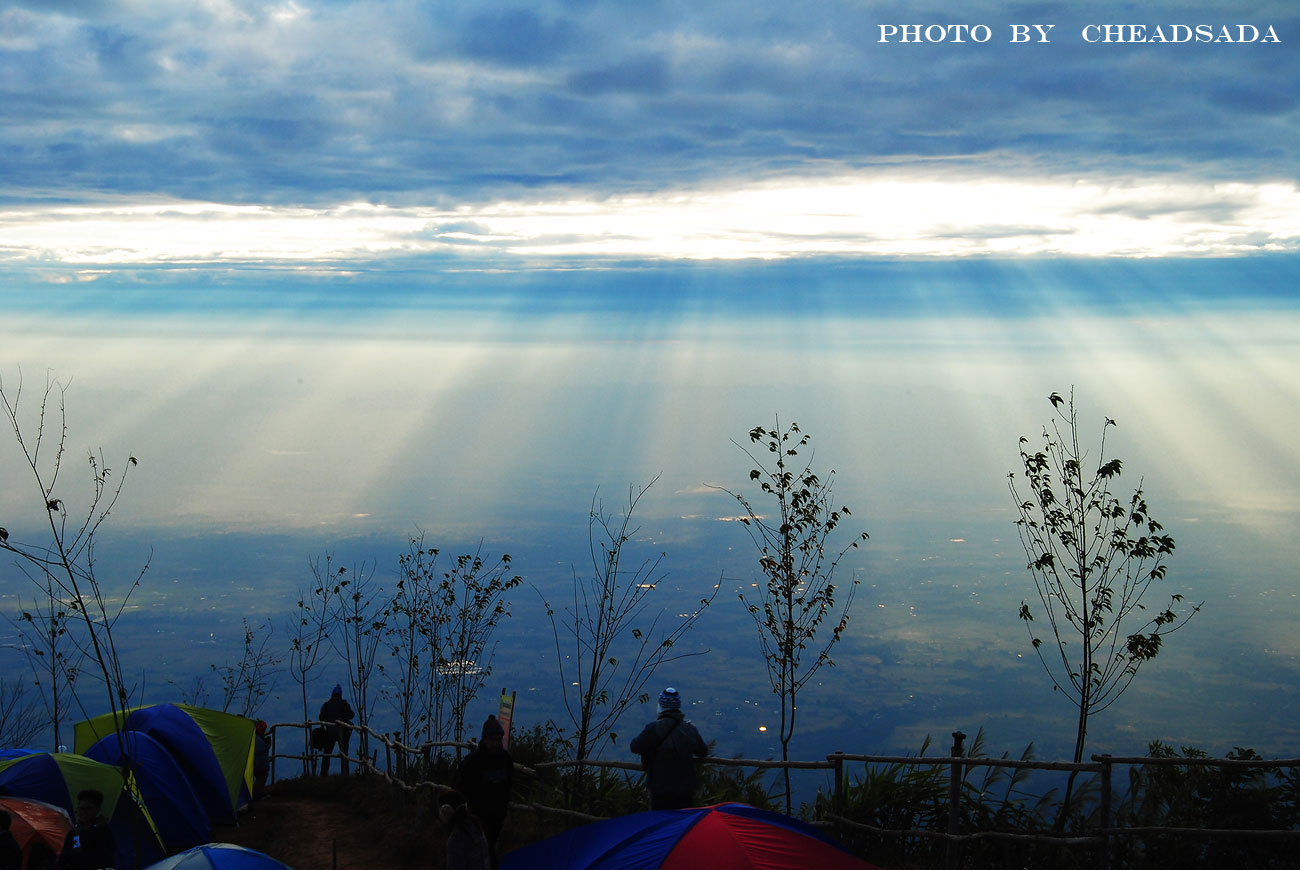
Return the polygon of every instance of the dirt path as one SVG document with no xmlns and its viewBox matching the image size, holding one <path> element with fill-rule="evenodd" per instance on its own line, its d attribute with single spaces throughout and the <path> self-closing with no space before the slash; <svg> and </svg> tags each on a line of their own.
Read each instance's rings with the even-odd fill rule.
<svg viewBox="0 0 1300 870">
<path fill-rule="evenodd" d="M 404 851 L 392 838 L 404 837 L 410 840 L 410 834 L 370 819 L 357 819 L 339 801 L 298 796 L 278 796 L 273 792 L 240 817 L 240 825 L 215 828 L 212 833 L 214 841 L 235 843 L 267 854 L 296 870 L 370 870 L 374 868 L 392 868 L 396 870 L 427 870 L 441 865 L 439 851 L 431 843 L 410 856 L 401 855 Z"/>
</svg>

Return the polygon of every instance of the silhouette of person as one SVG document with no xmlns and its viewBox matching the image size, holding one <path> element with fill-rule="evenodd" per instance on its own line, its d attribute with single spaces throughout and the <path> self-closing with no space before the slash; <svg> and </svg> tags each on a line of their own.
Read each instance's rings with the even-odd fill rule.
<svg viewBox="0 0 1300 870">
<path fill-rule="evenodd" d="M 336 746 L 339 750 L 341 771 L 346 776 L 349 772 L 348 745 L 352 730 L 345 725 L 352 722 L 355 714 L 347 701 L 343 698 L 341 685 L 335 685 L 329 699 L 322 705 L 318 719 L 326 724 L 326 745 L 323 752 L 321 775 L 328 775 L 331 756 Z"/>
<path fill-rule="evenodd" d="M 77 794 L 76 823 L 67 835 L 59 859 L 59 870 L 100 870 L 113 867 L 116 859 L 116 841 L 107 821 L 102 814 L 104 798 L 102 792 L 86 788 Z"/>
<path fill-rule="evenodd" d="M 707 756 L 709 751 L 697 729 L 681 712 L 681 698 L 676 689 L 668 686 L 661 694 L 658 701 L 659 717 L 646 725 L 644 730 L 629 743 L 631 751 L 641 756 L 650 795 L 651 810 L 686 808 L 692 805 L 698 784 L 694 768 L 694 758 Z"/>
<path fill-rule="evenodd" d="M 507 814 L 513 779 L 513 760 L 503 746 L 504 728 L 494 715 L 489 715 L 483 725 L 479 744 L 463 761 L 458 774 L 457 787 L 466 800 L 470 809 L 482 825 L 487 840 L 494 853 L 496 844 Z"/>
<path fill-rule="evenodd" d="M 438 813 L 448 831 L 445 849 L 445 865 L 448 870 L 491 870 L 492 865 L 491 850 L 481 825 L 466 803 L 464 796 L 454 791 L 443 795 Z"/>
<path fill-rule="evenodd" d="M 261 798 L 265 795 L 270 766 L 270 758 L 271 742 L 268 733 L 268 726 L 265 720 L 259 719 L 255 723 L 254 762 L 254 784 L 252 798 L 256 800 Z"/>
<path fill-rule="evenodd" d="M 19 870 L 22 866 L 22 850 L 11 830 L 11 824 L 12 820 L 9 812 L 5 810 L 0 810 L 0 870 Z"/>
</svg>

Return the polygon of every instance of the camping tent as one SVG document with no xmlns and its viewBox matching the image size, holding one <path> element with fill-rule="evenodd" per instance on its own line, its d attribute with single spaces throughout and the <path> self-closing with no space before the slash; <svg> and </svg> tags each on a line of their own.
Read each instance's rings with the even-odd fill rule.
<svg viewBox="0 0 1300 870">
<path fill-rule="evenodd" d="M 0 760 L 0 793 L 36 799 L 63 808 L 70 816 L 75 815 L 77 792 L 86 789 L 94 789 L 104 795 L 103 815 L 112 819 L 125 784 L 122 772 L 113 766 L 78 755 L 63 753 L 36 752 L 16 758 Z"/>
<path fill-rule="evenodd" d="M 141 864 L 160 859 L 164 853 L 151 819 L 134 794 L 134 785 L 119 768 L 78 755 L 40 752 L 13 759 L 0 761 L 0 793 L 39 800 L 60 807 L 74 818 L 76 810 L 76 795 L 83 790 L 90 789 L 100 792 L 104 798 L 102 813 L 109 821 L 117 842 L 119 866 L 136 866 L 137 855 Z"/>
<path fill-rule="evenodd" d="M 98 741 L 85 752 L 86 757 L 112 765 L 125 764 L 129 759 L 137 787 L 164 844 L 169 852 L 176 852 L 210 841 L 211 829 L 207 814 L 191 786 L 189 779 L 177 761 L 164 746 L 142 731 L 128 731 L 121 735 L 113 734 Z"/>
<path fill-rule="evenodd" d="M 24 866 L 28 866 L 32 853 L 44 849 L 54 856 L 59 853 L 72 826 L 68 813 L 59 807 L 35 799 L 6 796 L 0 796 L 0 807 L 11 814 L 11 831 L 22 850 Z"/>
<path fill-rule="evenodd" d="M 796 870 L 815 866 L 819 870 L 871 870 L 872 866 L 859 859 L 824 834 L 799 820 L 739 803 L 727 803 L 709 807 L 636 813 L 585 825 L 507 853 L 500 860 L 501 870 L 531 870 L 542 867 L 552 870 L 683 870 L 742 867 L 758 870 Z"/>
<path fill-rule="evenodd" d="M 150 866 L 145 870 L 292 870 L 286 865 L 260 852 L 236 845 L 224 843 L 214 843 L 199 846 Z"/>
<path fill-rule="evenodd" d="M 254 731 L 253 721 L 235 715 L 182 704 L 156 704 L 126 711 L 123 730 L 144 732 L 164 747 L 180 765 L 212 823 L 233 823 L 238 808 L 246 803 L 251 792 Z M 75 746 L 78 752 L 85 752 L 96 742 L 116 732 L 112 713 L 76 724 L 75 729 Z"/>
</svg>

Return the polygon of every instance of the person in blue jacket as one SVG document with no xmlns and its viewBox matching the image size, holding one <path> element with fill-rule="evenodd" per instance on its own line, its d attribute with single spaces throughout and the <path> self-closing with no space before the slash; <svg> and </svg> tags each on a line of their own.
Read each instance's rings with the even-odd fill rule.
<svg viewBox="0 0 1300 870">
<path fill-rule="evenodd" d="M 668 687 L 661 693 L 658 703 L 659 714 L 630 744 L 631 751 L 641 756 L 650 793 L 651 810 L 686 808 L 693 805 L 695 792 L 699 784 L 694 769 L 694 760 L 708 755 L 710 751 L 695 726 L 682 715 L 680 695 L 674 687 Z"/>
</svg>

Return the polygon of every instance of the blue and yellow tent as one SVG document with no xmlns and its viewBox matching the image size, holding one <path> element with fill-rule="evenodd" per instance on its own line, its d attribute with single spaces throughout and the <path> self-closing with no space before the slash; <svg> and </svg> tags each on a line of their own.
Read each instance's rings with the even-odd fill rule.
<svg viewBox="0 0 1300 870">
<path fill-rule="evenodd" d="M 124 711 L 122 731 L 144 732 L 168 751 L 188 777 L 192 788 L 212 823 L 234 823 L 237 809 L 248 802 L 251 791 L 255 730 L 253 721 L 236 715 L 183 704 L 156 704 Z M 83 754 L 96 742 L 116 733 L 113 714 L 107 714 L 76 724 L 75 729 L 75 749 Z"/>
<path fill-rule="evenodd" d="M 62 808 L 75 818 L 78 792 L 88 789 L 98 791 L 105 797 L 101 813 L 108 819 L 118 845 L 118 866 L 136 866 L 138 856 L 140 863 L 158 861 L 165 852 L 147 809 L 143 806 L 132 777 L 117 767 L 74 754 L 39 752 L 0 761 L 0 792 L 13 796 L 31 798 Z"/>
<path fill-rule="evenodd" d="M 165 747 L 143 731 L 129 731 L 104 737 L 85 752 L 86 757 L 112 765 L 129 766 L 140 794 L 164 845 L 169 852 L 178 852 L 209 841 L 211 837 L 211 826 L 206 813 L 181 766 Z"/>
</svg>

